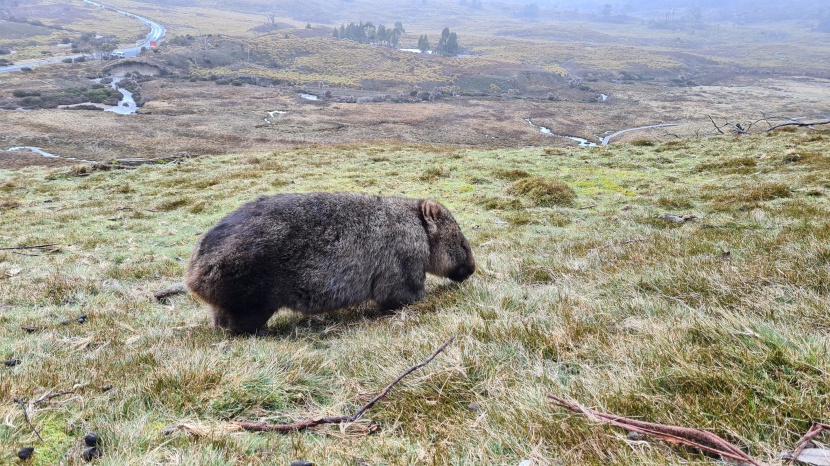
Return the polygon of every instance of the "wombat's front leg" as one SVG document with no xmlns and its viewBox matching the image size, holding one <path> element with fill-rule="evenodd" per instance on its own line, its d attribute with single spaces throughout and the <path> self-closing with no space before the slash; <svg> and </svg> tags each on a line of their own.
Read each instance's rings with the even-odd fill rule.
<svg viewBox="0 0 830 466">
<path fill-rule="evenodd" d="M 247 313 L 237 312 L 231 312 L 220 308 L 214 307 L 213 311 L 214 321 L 214 325 L 237 334 L 256 334 L 263 330 L 272 313 L 254 312 Z"/>
<path fill-rule="evenodd" d="M 422 281 L 409 282 L 393 281 L 394 282 L 380 283 L 376 282 L 373 291 L 373 298 L 380 310 L 386 312 L 396 310 L 406 305 L 425 298 L 424 282 Z"/>
</svg>

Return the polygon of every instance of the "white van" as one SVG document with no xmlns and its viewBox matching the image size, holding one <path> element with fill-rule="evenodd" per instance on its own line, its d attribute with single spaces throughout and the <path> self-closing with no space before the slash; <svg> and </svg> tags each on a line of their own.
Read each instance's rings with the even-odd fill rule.
<svg viewBox="0 0 830 466">
<path fill-rule="evenodd" d="M 111 53 L 114 58 L 124 58 L 125 56 L 124 52 L 120 51 L 115 51 Z"/>
</svg>

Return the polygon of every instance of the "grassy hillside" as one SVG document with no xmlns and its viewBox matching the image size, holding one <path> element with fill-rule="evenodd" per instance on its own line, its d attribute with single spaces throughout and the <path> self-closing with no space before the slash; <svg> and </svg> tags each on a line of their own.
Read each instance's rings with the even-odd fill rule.
<svg viewBox="0 0 830 466">
<path fill-rule="evenodd" d="M 828 344 L 830 293 L 830 164 L 828 131 L 794 131 L 736 139 L 726 137 L 663 143 L 639 142 L 607 148 L 481 150 L 425 145 L 306 146 L 275 152 L 204 157 L 122 171 L 34 167 L 0 173 L 0 247 L 54 244 L 54 249 L 0 250 L 0 359 L 20 359 L 15 367 L 0 367 L 0 457 L 10 461 L 19 447 L 35 445 L 34 464 L 80 464 L 82 436 L 96 430 L 103 440 L 102 464 L 284 464 L 300 458 L 320 464 L 515 464 L 526 458 L 541 464 L 671 464 L 716 461 L 657 442 L 627 445 L 624 432 L 600 426 L 547 405 L 545 393 L 553 393 L 601 410 L 646 420 L 709 429 L 745 447 L 757 458 L 773 462 L 817 419 L 826 422 L 830 395 Z M 430 278 L 427 299 L 386 317 L 364 307 L 314 319 L 284 310 L 271 320 L 272 337 L 232 337 L 210 327 L 207 307 L 182 294 L 161 305 L 147 295 L 181 281 L 184 264 L 197 237 L 238 204 L 264 193 L 317 190 L 366 192 L 438 199 L 451 209 L 472 243 L 481 270 L 461 286 Z M 358 424 L 284 435 L 235 432 L 226 420 L 293 421 L 308 417 L 351 413 L 407 367 L 423 359 L 452 333 L 459 338 L 431 364 L 403 381 Z M 28 415 L 45 440 L 38 442 L 14 398 L 42 401 L 28 407 Z M 696 215 L 698 220 L 676 224 L 657 217 L 663 213 Z M 556 196 L 553 179 L 569 185 L 576 197 Z M 85 314 L 86 322 L 62 323 Z"/>
</svg>

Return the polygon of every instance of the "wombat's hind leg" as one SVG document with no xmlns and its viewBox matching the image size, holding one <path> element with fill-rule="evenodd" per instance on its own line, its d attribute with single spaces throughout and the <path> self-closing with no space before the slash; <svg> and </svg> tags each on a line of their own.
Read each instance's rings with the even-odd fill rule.
<svg viewBox="0 0 830 466">
<path fill-rule="evenodd" d="M 273 313 L 245 311 L 241 312 L 234 312 L 213 306 L 214 326 L 221 328 L 237 334 L 255 334 L 260 333 L 265 330 L 265 326 Z"/>
</svg>

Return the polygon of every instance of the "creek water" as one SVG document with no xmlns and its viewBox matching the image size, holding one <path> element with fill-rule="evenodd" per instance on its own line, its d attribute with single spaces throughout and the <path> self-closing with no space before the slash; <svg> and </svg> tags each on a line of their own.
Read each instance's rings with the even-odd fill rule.
<svg viewBox="0 0 830 466">
<path fill-rule="evenodd" d="M 275 118 L 276 115 L 280 115 L 288 113 L 288 111 L 276 110 L 272 111 L 268 111 L 267 113 L 269 117 L 264 118 L 265 122 L 270 124 L 271 122 L 272 121 L 268 118 Z"/>
<path fill-rule="evenodd" d="M 123 115 L 136 113 L 137 109 L 136 103 L 131 92 L 125 89 L 118 87 L 116 81 L 114 80 L 109 84 L 113 89 L 117 90 L 122 94 L 122 98 L 116 106 L 104 106 L 104 110 L 107 111 Z M 102 79 L 101 78 L 92 79 L 93 82 L 100 83 Z"/>
<path fill-rule="evenodd" d="M 590 141 L 586 139 L 574 136 L 564 135 L 553 133 L 551 129 L 543 126 L 539 126 L 533 123 L 530 118 L 524 119 L 532 126 L 537 127 L 541 133 L 555 137 L 570 139 L 577 142 L 582 147 L 593 147 L 597 146 L 597 143 Z"/>
<path fill-rule="evenodd" d="M 97 162 L 89 160 L 75 158 L 73 157 L 66 157 L 57 155 L 47 152 L 41 148 L 32 146 L 14 146 L 5 150 L 10 152 L 14 151 L 27 150 L 35 153 L 44 157 L 61 159 L 81 162 L 88 163 L 97 163 Z"/>
</svg>

